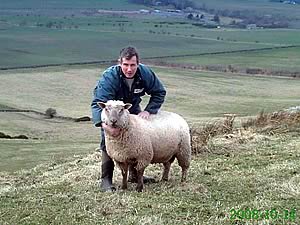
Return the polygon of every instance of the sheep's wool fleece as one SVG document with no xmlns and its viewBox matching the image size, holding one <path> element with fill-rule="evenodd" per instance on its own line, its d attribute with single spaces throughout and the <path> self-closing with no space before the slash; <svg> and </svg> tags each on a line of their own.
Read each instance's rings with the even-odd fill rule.
<svg viewBox="0 0 300 225">
<path fill-rule="evenodd" d="M 107 151 L 111 158 L 118 162 L 128 162 L 137 163 L 137 169 L 144 167 L 151 163 L 161 163 L 169 161 L 175 154 L 180 155 L 188 161 L 190 160 L 190 137 L 188 124 L 180 115 L 171 112 L 161 111 L 157 114 L 150 115 L 149 120 L 143 119 L 136 115 L 130 114 L 128 118 L 129 120 L 128 126 L 124 129 L 123 129 L 119 137 L 113 137 L 106 134 L 106 141 Z M 186 152 L 179 152 L 184 151 Z"/>
</svg>

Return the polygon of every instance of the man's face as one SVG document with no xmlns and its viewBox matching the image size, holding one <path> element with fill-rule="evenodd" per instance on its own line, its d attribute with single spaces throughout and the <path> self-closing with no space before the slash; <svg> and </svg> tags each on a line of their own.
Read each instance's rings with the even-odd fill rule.
<svg viewBox="0 0 300 225">
<path fill-rule="evenodd" d="M 132 58 L 128 60 L 129 59 L 124 58 L 120 59 L 120 64 L 122 71 L 127 78 L 133 78 L 137 70 L 138 66 L 137 60 L 136 56 L 133 56 Z"/>
</svg>

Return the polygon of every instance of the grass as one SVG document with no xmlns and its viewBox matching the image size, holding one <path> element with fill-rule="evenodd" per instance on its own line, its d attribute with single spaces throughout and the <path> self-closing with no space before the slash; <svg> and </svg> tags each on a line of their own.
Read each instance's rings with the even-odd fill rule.
<svg viewBox="0 0 300 225">
<path fill-rule="evenodd" d="M 4 10 L 11 9 L 24 9 L 24 8 L 33 10 L 38 9 L 47 11 L 52 10 L 58 11 L 58 9 L 64 10 L 69 9 L 69 10 L 88 9 L 94 8 L 98 9 L 129 10 L 134 10 L 148 8 L 143 5 L 139 5 L 130 3 L 126 0 L 96 1 L 98 0 L 80 1 L 79 0 L 73 1 L 69 0 L 61 2 L 51 0 L 46 2 L 42 2 L 35 0 L 29 0 L 25 2 L 14 0 L 10 1 L 4 0 L 1 5 Z M 201 6 L 204 4 L 208 9 L 225 10 L 223 9 L 234 10 L 248 10 L 255 11 L 260 14 L 273 14 L 277 16 L 285 16 L 289 18 L 299 18 L 299 6 L 269 2 L 268 0 L 253 0 L 249 1 L 231 0 L 225 2 L 220 0 L 204 0 L 202 1 L 193 1 L 197 4 Z"/>
<path fill-rule="evenodd" d="M 200 123 L 222 117 L 227 113 L 234 113 L 240 118 L 257 115 L 261 110 L 268 112 L 299 105 L 299 80 L 297 79 L 255 76 L 231 75 L 226 74 L 153 67 L 154 71 L 163 81 L 168 91 L 167 97 L 163 109 L 176 112 L 183 115 L 190 123 Z M 64 67 L 7 71 L 2 71 L 0 78 L 0 109 L 14 108 L 23 109 L 31 109 L 42 112 L 50 107 L 56 109 L 58 115 L 75 117 L 90 116 L 90 104 L 92 97 L 92 91 L 100 74 L 104 68 L 93 66 L 75 66 L 70 68 Z M 76 154 L 84 154 L 91 151 L 98 147 L 99 139 L 99 130 L 93 127 L 91 123 L 76 123 L 57 119 L 52 121 L 43 116 L 30 113 L 10 113 L 0 112 L 1 116 L 0 122 L 1 132 L 13 136 L 24 134 L 31 138 L 27 140 L 0 140 L 1 153 L 0 164 L 0 170 L 15 171 L 21 168 L 31 168 L 42 162 L 46 162 L 50 158 L 61 158 Z M 23 84 L 17 93 L 18 84 Z M 143 102 L 147 102 L 147 97 Z"/>
<path fill-rule="evenodd" d="M 1 26 L 15 25 L 19 25 L 23 27 L 32 27 L 41 24 L 45 27 L 47 23 L 52 22 L 54 28 L 61 23 L 62 28 L 67 29 L 74 28 L 75 24 L 79 30 L 91 31 L 114 32 L 122 33 L 126 32 L 137 33 L 145 33 L 149 34 L 150 29 L 153 33 L 160 34 L 164 34 L 168 36 L 172 35 L 208 39 L 218 40 L 220 41 L 253 43 L 260 44 L 258 43 L 273 45 L 296 44 L 300 43 L 297 37 L 299 34 L 299 30 L 295 29 L 259 29 L 255 30 L 237 29 L 224 28 L 222 29 L 206 29 L 192 25 L 195 23 L 183 18 L 161 18 L 153 16 L 149 17 L 138 15 L 134 18 L 122 15 L 104 15 L 98 14 L 87 16 L 58 16 L 54 17 L 44 15 L 38 16 L 34 14 L 30 14 L 28 15 L 24 15 L 14 16 L 10 15 L 1 17 L 2 21 Z"/>
<path fill-rule="evenodd" d="M 188 118 L 193 118 L 193 121 L 198 120 L 195 118 L 223 116 L 224 113 L 234 113 L 243 116 L 255 115 L 261 109 L 268 111 L 274 111 L 277 107 L 284 108 L 290 105 L 299 104 L 296 95 L 293 94 L 298 88 L 292 85 L 285 89 L 283 83 L 286 84 L 293 80 L 276 78 L 270 80 L 266 77 L 261 77 L 233 76 L 220 73 L 205 73 L 186 70 L 178 73 L 178 71 L 170 69 L 167 74 L 167 79 L 164 80 L 168 90 L 168 96 L 165 106 L 183 114 Z M 160 70 L 156 70 L 158 74 L 163 74 Z M 287 101 L 285 106 L 283 101 Z"/>
<path fill-rule="evenodd" d="M 26 134 L 30 140 L 0 140 L 0 224 L 176 224 L 243 224 L 256 222 L 274 224 L 299 224 L 299 214 L 289 219 L 230 220 L 232 209 L 238 210 L 255 209 L 262 211 L 275 209 L 282 215 L 286 209 L 290 212 L 294 209 L 298 210 L 300 206 L 299 173 L 299 132 L 270 135 L 248 131 L 228 138 L 219 135 L 210 139 L 208 152 L 193 156 L 187 183 L 180 184 L 180 169 L 176 162 L 172 167 L 170 181 L 146 185 L 144 193 L 134 192 L 135 185 L 130 184 L 128 191 L 118 191 L 114 193 L 101 193 L 98 184 L 101 156 L 94 150 L 99 144 L 99 130 L 93 127 L 91 123 L 76 123 L 68 121 L 44 119 L 41 115 L 18 113 L 1 113 L 0 122 L 1 132 L 11 135 Z M 182 114 L 191 123 L 216 119 L 226 112 L 236 113 L 240 116 L 255 115 L 263 108 L 267 112 L 276 109 L 299 105 L 299 79 L 294 79 L 257 76 L 253 77 L 154 67 L 153 69 L 165 83 L 168 93 L 164 109 Z M 78 66 L 8 71 L 2 71 L 0 78 L 0 105 L 4 108 L 12 107 L 42 111 L 51 106 L 55 108 L 59 114 L 67 116 L 82 116 L 90 113 L 89 105 L 93 88 L 97 79 L 103 68 L 87 65 L 82 68 Z M 159 180 L 161 174 L 161 166 L 152 164 L 145 173 Z M 116 168 L 114 180 L 117 187 L 121 182 L 121 172 Z M 17 84 L 22 84 L 17 93 Z"/>
<path fill-rule="evenodd" d="M 273 111 L 291 106 L 299 105 L 299 80 L 286 78 L 252 77 L 240 75 L 229 75 L 220 73 L 204 72 L 185 70 L 160 68 L 158 67 L 153 69 L 163 81 L 168 91 L 168 95 L 166 100 L 165 109 L 171 109 L 183 114 L 192 121 L 196 121 L 202 117 L 210 117 L 221 116 L 225 113 L 235 113 L 241 116 L 255 115 L 263 109 L 267 112 Z M 41 70 L 32 70 L 27 73 L 11 72 L 2 72 L 0 79 L 1 84 L 0 95 L 0 104 L 21 109 L 32 109 L 44 112 L 47 108 L 51 107 L 56 109 L 59 115 L 75 117 L 90 115 L 90 103 L 92 96 L 92 91 L 103 68 L 87 67 L 82 69 L 62 69 L 62 71 Z M 16 84 L 22 82 L 22 92 L 15 92 Z M 193 104 L 193 111 L 189 106 Z M 195 98 L 200 100 L 195 103 Z M 74 96 L 77 96 L 75 103 Z M 37 91 L 40 95 L 36 96 Z M 63 84 L 60 80 L 64 80 Z M 72 106 L 76 103 L 76 107 Z"/>
<path fill-rule="evenodd" d="M 193 157 L 188 182 L 183 184 L 179 184 L 179 169 L 178 165 L 173 165 L 171 178 L 169 182 L 146 185 L 144 193 L 137 193 L 133 190 L 135 185 L 129 185 L 129 191 L 119 191 L 113 194 L 100 192 L 97 186 L 99 159 L 98 153 L 94 153 L 65 162 L 44 164 L 31 170 L 20 171 L 12 175 L 2 174 L 0 194 L 1 202 L 1 215 L 0 223 L 5 224 L 33 224 L 48 223 L 59 224 L 63 223 L 82 224 L 170 224 L 178 223 L 183 224 L 242 224 L 259 222 L 273 224 L 299 224 L 298 214 L 292 219 L 268 219 L 250 220 L 243 219 L 230 221 L 231 209 L 239 210 L 254 209 L 262 211 L 275 209 L 281 214 L 286 210 L 291 211 L 295 208 L 299 210 L 300 200 L 298 184 L 299 180 L 299 162 L 298 158 L 299 134 L 295 136 L 259 136 L 244 143 L 234 143 L 238 140 L 231 140 L 229 154 L 204 154 Z M 148 168 L 146 173 L 158 178 L 160 175 L 160 167 L 156 165 Z M 116 171 L 115 183 L 120 184 L 120 172 Z"/>
<path fill-rule="evenodd" d="M 61 9 L 61 10 L 72 9 L 88 9 L 93 8 L 113 10 L 135 10 L 140 9 L 141 6 L 139 5 L 134 4 L 130 3 L 126 0 L 115 0 L 105 1 L 101 0 L 101 1 L 94 0 L 84 1 L 76 0 L 58 1 L 52 0 L 44 2 L 41 2 L 37 0 L 27 0 L 26 2 L 4 0 L 2 3 L 2 9 L 25 9 L 23 8 L 32 9 L 52 10 L 56 10 Z"/>
<path fill-rule="evenodd" d="M 66 158 L 71 158 L 75 155 L 85 155 L 94 151 L 99 145 L 99 141 L 100 133 L 98 129 L 94 128 L 91 123 L 77 123 L 56 119 L 46 119 L 45 117 L 29 113 L 6 113 L 0 112 L 1 116 L 0 122 L 1 132 L 14 136 L 23 134 L 29 137 L 31 139 L 25 140 L 0 139 L 0 155 L 1 153 L 0 171 L 5 171 L 12 172 L 23 169 L 30 169 L 41 163 L 46 163 L 52 160 L 63 160 Z"/>
<path fill-rule="evenodd" d="M 200 39 L 188 37 L 143 33 L 137 33 L 133 36 L 128 32 L 111 32 L 76 30 L 56 30 L 44 28 L 31 28 L 17 27 L 10 29 L 10 32 L 4 31 L 0 31 L 1 35 L 1 43 L 5 43 L 2 47 L 3 60 L 1 60 L 1 67 L 9 67 L 48 64 L 95 61 L 104 60 L 114 60 L 118 57 L 117 52 L 123 47 L 127 45 L 134 45 L 141 50 L 141 54 L 145 57 L 151 57 L 175 55 L 195 54 L 200 53 L 227 51 L 243 49 L 249 49 L 267 47 L 267 45 L 258 45 L 254 43 L 232 43 L 220 42 L 216 40 Z"/>
<path fill-rule="evenodd" d="M 20 141 L 2 140 L 0 144 L 1 149 L 5 149 L 5 151 L 1 153 L 2 163 L 1 161 L 0 171 L 5 171 L 12 172 L 18 170 L 27 169 L 31 169 L 35 165 L 49 162 L 50 161 L 64 161 L 66 156 L 74 157 L 76 155 L 85 155 L 88 153 L 92 153 L 97 145 L 97 143 L 90 143 L 86 141 L 79 141 L 75 143 L 71 141 L 68 142 L 66 141 L 33 140 L 27 141 L 22 140 Z"/>
<path fill-rule="evenodd" d="M 194 1 L 195 3 L 201 6 L 205 5 L 208 9 L 222 10 L 239 11 L 237 10 L 243 11 L 250 12 L 248 11 L 255 13 L 259 15 L 263 15 L 270 14 L 276 17 L 276 16 L 280 16 L 288 18 L 299 18 L 299 5 L 293 6 L 295 5 L 290 5 L 286 4 L 270 2 L 269 0 L 242 0 L 244 1 L 236 0 L 230 0 L 225 2 L 221 0 L 205 0 L 200 2 L 195 0 Z"/>
<path fill-rule="evenodd" d="M 33 113 L 14 113 L 0 112 L 0 132 L 14 136 L 22 134 L 29 136 L 28 140 L 0 139 L 0 224 L 184 224 L 299 224 L 300 193 L 299 158 L 299 128 L 284 133 L 268 129 L 248 130 L 236 130 L 231 135 L 210 137 L 206 152 L 193 156 L 187 183 L 180 183 L 180 169 L 176 163 L 172 166 L 170 181 L 146 185 L 144 193 L 135 193 L 133 184 L 129 184 L 129 190 L 112 193 L 101 193 L 98 184 L 101 156 L 95 150 L 99 145 L 99 130 L 89 122 L 78 123 L 57 119 L 48 119 Z M 180 23 L 171 19 L 142 19 L 118 17 L 77 17 L 77 9 L 95 7 L 110 9 L 137 9 L 121 0 L 101 1 L 73 1 L 74 16 L 65 15 L 62 8 L 57 17 L 28 15 L 0 16 L 0 67 L 99 60 L 116 59 L 119 48 L 132 43 L 140 49 L 143 57 L 175 55 L 299 44 L 299 30 L 258 30 L 254 31 L 213 29 L 200 29 L 188 23 Z M 267 113 L 294 106 L 299 106 L 300 84 L 298 79 L 206 72 L 158 67 L 152 68 L 165 84 L 168 94 L 163 109 L 182 114 L 190 124 L 202 124 L 206 122 L 219 120 L 226 113 L 237 114 L 235 127 L 263 110 Z M 0 71 L 0 111 L 12 108 L 29 109 L 43 112 L 50 107 L 55 108 L 58 115 L 76 117 L 90 115 L 90 104 L 93 89 L 104 67 L 97 65 L 78 66 L 4 71 Z M 296 48 L 231 54 L 173 59 L 172 62 L 203 64 L 216 64 L 273 68 L 299 69 L 298 53 Z M 255 209 L 262 211 L 276 209 L 280 214 L 296 209 L 296 215 L 287 219 L 240 219 L 230 220 L 232 209 L 238 210 Z M 16 9 L 42 7 L 34 0 L 30 0 L 25 7 L 23 2 L 7 1 L 1 2 L 1 7 L 5 10 L 12 7 Z M 36 27 L 36 21 L 45 24 L 50 21 L 63 23 L 63 29 L 51 29 Z M 161 175 L 161 166 L 151 164 L 145 173 L 158 179 Z M 118 186 L 121 182 L 120 170 L 115 169 L 114 183 Z M 63 8 L 73 7 L 70 0 L 57 3 Z M 43 10 L 53 10 L 53 1 L 46 1 Z M 246 6 L 231 0 L 227 2 L 237 9 Z M 250 10 L 254 1 L 243 1 Z M 297 17 L 294 7 L 290 12 L 292 17 Z M 223 7 L 218 0 L 209 2 Z M 271 3 L 260 1 L 268 7 Z M 262 11 L 269 10 L 261 6 Z M 282 5 L 286 10 L 290 7 Z"/>
<path fill-rule="evenodd" d="M 265 69 L 276 70 L 299 71 L 300 67 L 299 54 L 299 46 L 294 48 L 282 49 L 274 49 L 259 51 L 248 52 L 234 53 L 229 53 L 214 55 L 214 57 L 200 56 L 181 57 L 170 59 L 165 59 L 164 62 L 185 64 L 204 65 L 222 65 L 226 66 L 230 65 L 241 68 L 263 68 Z"/>
<path fill-rule="evenodd" d="M 139 48 L 143 57 L 174 56 L 239 50 L 244 49 L 258 49 L 299 44 L 299 30 L 279 30 L 266 29 L 260 30 L 218 29 L 205 29 L 193 26 L 190 21 L 182 19 L 166 18 L 133 18 L 121 16 L 73 16 L 53 16 L 29 14 L 30 15 L 4 15 L 0 17 L 0 53 L 1 59 L 0 68 L 48 64 L 83 62 L 105 60 L 116 60 L 119 49 L 127 45 L 134 45 Z M 236 53 L 232 57 L 238 58 L 241 63 L 248 64 L 248 60 Z M 253 61 L 261 61 L 259 56 L 264 56 L 265 51 L 252 56 Z M 289 65 L 298 66 L 297 60 L 290 60 Z M 62 28 L 46 28 L 50 22 L 55 27 L 59 25 Z M 281 58 L 277 58 L 273 64 L 280 63 Z M 43 28 L 36 25 L 42 24 Z"/>
</svg>

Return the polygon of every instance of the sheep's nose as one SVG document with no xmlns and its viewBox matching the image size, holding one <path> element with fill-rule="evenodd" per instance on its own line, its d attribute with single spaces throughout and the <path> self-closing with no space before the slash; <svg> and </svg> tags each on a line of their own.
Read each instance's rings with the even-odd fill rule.
<svg viewBox="0 0 300 225">
<path fill-rule="evenodd" d="M 112 119 L 110 120 L 112 124 L 116 124 L 117 120 L 116 119 Z"/>
</svg>

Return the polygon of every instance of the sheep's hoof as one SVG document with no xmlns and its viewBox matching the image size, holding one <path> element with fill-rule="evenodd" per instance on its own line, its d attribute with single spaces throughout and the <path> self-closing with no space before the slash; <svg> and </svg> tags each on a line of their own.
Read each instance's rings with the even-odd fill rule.
<svg viewBox="0 0 300 225">
<path fill-rule="evenodd" d="M 147 176 L 143 176 L 143 181 L 144 185 L 146 183 L 157 183 L 157 181 L 152 177 Z M 137 183 L 137 178 L 135 177 L 129 177 L 128 182 L 133 183 Z"/>
<path fill-rule="evenodd" d="M 142 192 L 143 188 L 143 185 L 139 185 L 139 183 L 136 187 L 136 191 L 138 192 Z"/>
<path fill-rule="evenodd" d="M 137 186 L 136 191 L 138 192 L 142 192 L 143 188 L 138 188 Z"/>
<path fill-rule="evenodd" d="M 152 177 L 147 176 L 143 176 L 143 181 L 144 185 L 146 183 L 157 183 L 157 181 Z"/>
</svg>

